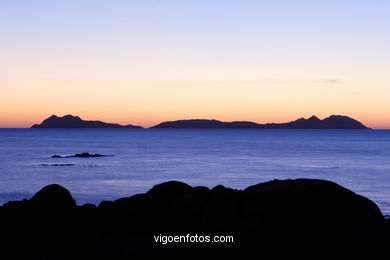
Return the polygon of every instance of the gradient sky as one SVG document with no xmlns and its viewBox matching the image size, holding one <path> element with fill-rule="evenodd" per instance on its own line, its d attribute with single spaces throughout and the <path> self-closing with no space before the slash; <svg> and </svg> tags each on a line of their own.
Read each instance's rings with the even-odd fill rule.
<svg viewBox="0 0 390 260">
<path fill-rule="evenodd" d="M 162 121 L 191 118 L 212 118 L 229 121 L 248 120 L 261 123 L 289 121 L 314 114 L 322 118 L 335 113 L 353 117 L 374 128 L 390 128 L 390 1 L 328 0 L 293 1 L 289 0 L 250 1 L 208 0 L 179 1 L 149 0 L 128 1 L 110 0 L 66 0 L 61 1 L 17 0 L 2 0 L 0 7 L 0 127 L 28 127 L 53 114 L 61 116 L 67 114 L 78 115 L 84 119 L 149 126 Z"/>
</svg>

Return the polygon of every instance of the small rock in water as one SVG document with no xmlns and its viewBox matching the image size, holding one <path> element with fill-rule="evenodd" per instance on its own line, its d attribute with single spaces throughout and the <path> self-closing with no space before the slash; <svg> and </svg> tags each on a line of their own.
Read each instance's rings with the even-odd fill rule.
<svg viewBox="0 0 390 260">
<path fill-rule="evenodd" d="M 91 157 L 102 157 L 106 155 L 98 154 L 92 154 L 84 152 L 85 153 L 78 153 L 74 155 L 66 156 L 56 155 L 50 156 L 53 158 L 58 158 L 75 157 L 84 157 L 82 158 Z"/>
<path fill-rule="evenodd" d="M 80 154 L 76 154 L 72 157 L 101 157 L 105 155 L 97 154 L 81 153 Z"/>
</svg>

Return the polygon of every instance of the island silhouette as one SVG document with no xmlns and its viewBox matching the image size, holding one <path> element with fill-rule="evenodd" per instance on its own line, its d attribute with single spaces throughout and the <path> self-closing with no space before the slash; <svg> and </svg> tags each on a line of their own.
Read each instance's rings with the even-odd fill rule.
<svg viewBox="0 0 390 260">
<path fill-rule="evenodd" d="M 150 128 L 172 128 L 183 129 L 187 128 L 222 129 L 370 129 L 360 122 L 348 116 L 336 115 L 332 115 L 322 120 L 314 115 L 308 119 L 302 118 L 286 123 L 274 123 L 260 124 L 249 121 L 241 121 L 225 122 L 213 119 L 194 119 L 170 121 L 162 122 Z M 30 128 L 130 128 L 139 129 L 143 127 L 128 124 L 130 125 L 123 125 L 110 123 L 106 123 L 101 121 L 92 121 L 82 120 L 79 116 L 67 115 L 60 117 L 52 115 L 40 124 L 35 124 Z"/>
<path fill-rule="evenodd" d="M 313 116 L 307 119 L 303 118 L 298 119 L 287 123 L 274 123 L 260 124 L 248 121 L 240 121 L 226 122 L 215 120 L 199 119 L 183 120 L 164 122 L 157 125 L 151 128 L 241 128 L 264 129 L 369 129 L 360 122 L 347 116 L 333 115 L 322 120 L 315 116 Z"/>
<path fill-rule="evenodd" d="M 129 125 L 123 125 L 111 123 L 108 123 L 100 121 L 92 121 L 82 120 L 79 116 L 67 115 L 60 117 L 53 115 L 48 118 L 44 120 L 41 124 L 35 124 L 30 128 L 142 128 L 141 126 Z"/>
</svg>

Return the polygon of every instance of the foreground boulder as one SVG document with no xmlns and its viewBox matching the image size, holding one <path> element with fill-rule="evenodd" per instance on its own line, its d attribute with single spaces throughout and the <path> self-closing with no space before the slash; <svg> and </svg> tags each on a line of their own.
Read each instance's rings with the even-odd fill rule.
<svg viewBox="0 0 390 260">
<path fill-rule="evenodd" d="M 49 209 L 52 208 L 72 208 L 76 206 L 76 203 L 69 191 L 63 187 L 57 184 L 53 184 L 44 187 L 39 191 L 31 198 L 31 202 L 40 207 L 44 207 Z"/>
<path fill-rule="evenodd" d="M 156 185 L 146 193 L 113 201 L 102 202 L 97 206 L 89 204 L 77 207 L 69 192 L 59 185 L 49 185 L 42 189 L 30 200 L 6 203 L 0 210 L 1 243 L 5 249 L 0 254 L 10 253 L 30 259 L 140 259 L 161 258 L 190 259 L 208 258 L 225 259 L 246 259 L 254 257 L 260 259 L 290 259 L 296 257 L 303 259 L 388 259 L 389 225 L 382 215 L 375 203 L 332 182 L 320 180 L 298 179 L 296 180 L 276 180 L 255 185 L 242 190 L 235 190 L 219 185 L 211 189 L 204 187 L 193 187 L 181 182 L 173 181 Z M 229 237 L 232 241 L 225 243 L 199 241 L 193 239 L 205 239 L 208 235 L 212 241 L 215 235 Z M 178 236 L 182 242 L 176 243 L 168 241 L 168 236 Z M 192 243 L 184 239 L 190 239 L 197 242 Z"/>
</svg>

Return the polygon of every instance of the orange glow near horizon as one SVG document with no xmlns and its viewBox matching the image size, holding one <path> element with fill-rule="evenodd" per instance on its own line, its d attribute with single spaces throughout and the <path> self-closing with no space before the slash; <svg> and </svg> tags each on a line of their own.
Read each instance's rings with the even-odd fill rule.
<svg viewBox="0 0 390 260">
<path fill-rule="evenodd" d="M 346 84 L 340 83 L 335 86 L 325 83 L 318 83 L 313 79 L 259 79 L 247 82 L 238 80 L 206 82 L 175 82 L 163 81 L 143 83 L 139 82 L 114 82 L 77 80 L 38 79 L 30 80 L 3 80 L 8 87 L 6 96 L 1 96 L 0 127 L 7 128 L 20 128 L 28 127 L 43 120 L 53 114 L 60 116 L 68 114 L 77 115 L 86 120 L 97 120 L 114 123 L 139 125 L 145 127 L 149 127 L 164 121 L 199 118 L 206 119 L 215 119 L 223 121 L 251 121 L 259 123 L 273 123 L 287 122 L 303 117 L 307 118 L 313 115 L 324 118 L 333 114 L 349 116 L 360 121 L 368 127 L 382 129 L 390 129 L 390 122 L 386 115 L 387 97 L 382 95 L 359 92 L 359 86 L 363 90 L 366 86 L 352 81 L 353 89 Z M 39 85 L 40 92 L 36 91 L 33 85 Z"/>
<path fill-rule="evenodd" d="M 292 121 L 302 117 L 308 118 L 312 115 L 291 117 L 287 119 L 287 116 L 283 117 L 266 120 L 253 118 L 253 119 L 247 117 L 246 119 L 239 118 L 221 117 L 212 116 L 208 117 L 203 116 L 197 117 L 190 117 L 186 116 L 182 117 L 170 117 L 162 118 L 162 120 L 155 119 L 145 120 L 134 120 L 123 118 L 113 118 L 109 116 L 104 117 L 102 116 L 99 117 L 95 116 L 81 116 L 78 114 L 72 114 L 80 116 L 83 120 L 98 120 L 103 121 L 109 123 L 118 123 L 124 125 L 128 124 L 137 125 L 147 128 L 158 124 L 165 121 L 169 121 L 185 119 L 216 119 L 222 121 L 250 121 L 258 123 L 282 123 Z M 28 116 L 28 119 L 21 121 L 14 118 L 4 118 L 5 120 L 1 122 L 1 128 L 28 128 L 35 124 L 40 123 L 52 114 L 48 115 L 44 117 L 36 115 L 37 116 Z M 368 127 L 375 129 L 390 129 L 389 124 L 386 122 L 376 121 L 367 119 L 367 120 L 347 115 L 361 122 Z M 63 113 L 61 114 L 55 114 L 58 116 L 63 116 L 70 113 Z M 323 116 L 323 117 L 316 115 L 321 119 L 331 115 Z"/>
</svg>

